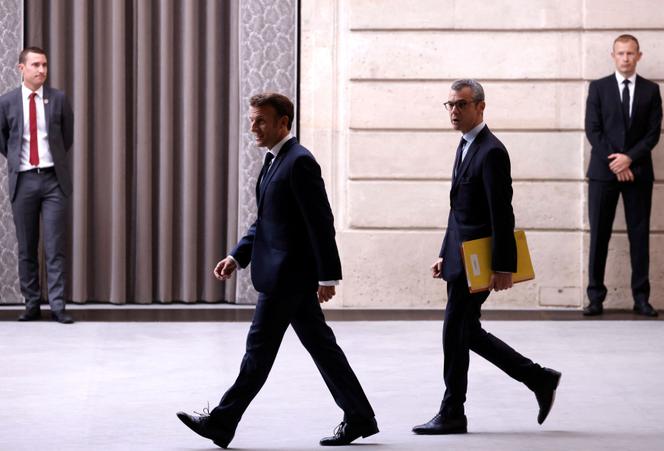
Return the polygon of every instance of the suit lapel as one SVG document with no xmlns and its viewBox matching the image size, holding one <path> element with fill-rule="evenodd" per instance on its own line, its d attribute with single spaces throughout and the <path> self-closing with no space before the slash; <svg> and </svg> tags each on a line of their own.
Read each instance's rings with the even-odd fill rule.
<svg viewBox="0 0 664 451">
<path fill-rule="evenodd" d="M 21 119 L 19 122 L 18 136 L 22 136 L 24 132 L 24 123 L 25 119 L 24 115 L 22 87 L 21 85 L 16 91 L 15 99 L 13 105 L 17 108 L 19 113 L 18 115 Z"/>
<path fill-rule="evenodd" d="M 629 124 L 631 129 L 631 124 L 634 122 L 633 119 L 640 106 L 641 100 L 641 95 L 642 90 L 640 88 L 642 80 L 638 74 L 635 81 L 634 92 L 634 97 L 632 105 L 631 115 Z"/>
<path fill-rule="evenodd" d="M 45 120 L 45 125 L 47 132 L 49 129 L 49 125 L 51 121 L 51 116 L 53 108 L 52 107 L 53 102 L 52 102 L 50 89 L 45 86 L 43 88 L 43 100 Z"/>
<path fill-rule="evenodd" d="M 284 144 L 280 150 L 278 155 L 273 161 L 267 173 L 264 177 L 265 179 L 264 183 L 261 183 L 258 179 L 256 188 L 257 192 L 258 206 L 258 210 L 260 211 L 263 203 L 264 195 L 266 189 L 272 178 L 279 168 L 287 152 L 297 141 L 295 137 L 289 140 Z"/>
<path fill-rule="evenodd" d="M 470 163 L 477 153 L 477 149 L 485 135 L 488 131 L 488 126 L 485 126 L 475 138 L 470 145 L 467 151 L 466 156 L 463 160 L 455 177 L 454 178 L 452 186 L 452 191 L 459 187 L 458 186 L 462 177 L 467 170 L 470 165 Z"/>
<path fill-rule="evenodd" d="M 623 110 L 621 96 L 621 90 L 614 74 L 608 77 L 607 78 L 609 85 L 608 89 L 609 101 L 620 114 L 623 119 L 621 122 L 622 126 L 625 127 L 625 123 Z M 631 110 L 634 111 L 634 108 Z M 636 89 L 635 94 L 636 96 Z"/>
</svg>

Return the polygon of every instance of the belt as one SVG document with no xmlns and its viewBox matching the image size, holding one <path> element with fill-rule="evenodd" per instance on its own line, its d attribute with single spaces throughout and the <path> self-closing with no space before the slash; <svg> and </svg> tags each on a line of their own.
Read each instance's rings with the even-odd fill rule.
<svg viewBox="0 0 664 451">
<path fill-rule="evenodd" d="M 34 168 L 29 170 L 23 171 L 20 172 L 25 174 L 29 173 L 35 173 L 39 174 L 44 173 L 50 173 L 55 171 L 54 166 L 49 166 L 51 167 L 38 168 Z"/>
</svg>

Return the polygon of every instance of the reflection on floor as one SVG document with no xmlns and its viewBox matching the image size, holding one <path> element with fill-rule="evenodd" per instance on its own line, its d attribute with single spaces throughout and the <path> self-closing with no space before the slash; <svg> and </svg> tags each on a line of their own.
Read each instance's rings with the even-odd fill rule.
<svg viewBox="0 0 664 451">
<path fill-rule="evenodd" d="M 472 356 L 467 407 L 469 435 L 416 437 L 409 428 L 434 416 L 442 395 L 441 323 L 437 321 L 355 321 L 330 323 L 376 410 L 381 433 L 359 442 L 364 450 L 649 450 L 664 449 L 664 327 L 660 321 L 485 321 L 485 328 L 538 362 L 562 371 L 563 376 L 554 409 L 543 427 L 536 424 L 537 406 L 532 393 L 477 356 Z M 47 321 L 35 323 L 0 322 L 0 451 L 41 450 L 213 450 L 212 443 L 191 433 L 175 416 L 176 410 L 199 411 L 209 402 L 213 407 L 234 379 L 243 353 L 247 322 L 79 322 L 68 327 Z M 231 447 L 238 449 L 318 450 L 318 439 L 330 433 L 342 417 L 310 358 L 289 330 L 268 382 L 245 414 Z"/>
</svg>

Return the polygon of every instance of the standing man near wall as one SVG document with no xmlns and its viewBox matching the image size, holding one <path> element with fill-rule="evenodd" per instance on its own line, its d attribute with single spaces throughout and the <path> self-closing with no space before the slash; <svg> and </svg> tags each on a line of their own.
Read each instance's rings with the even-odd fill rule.
<svg viewBox="0 0 664 451">
<path fill-rule="evenodd" d="M 483 112 L 486 107 L 483 87 L 476 80 L 457 80 L 452 85 L 446 106 L 454 129 L 461 131 L 463 135 L 456 154 L 450 194 L 450 210 L 447 229 L 438 259 L 432 266 L 433 277 L 446 279 L 448 296 L 443 329 L 444 379 L 446 388 L 439 412 L 429 422 L 413 427 L 415 434 L 458 434 L 467 432 L 467 421 L 464 409 L 466 397 L 470 349 L 534 391 L 539 407 L 537 422 L 541 425 L 551 410 L 561 375 L 558 371 L 542 367 L 523 356 L 496 337 L 485 331 L 480 323 L 481 307 L 491 291 L 470 294 L 461 257 L 460 246 L 462 242 L 490 236 L 492 240 L 492 288 L 498 291 L 512 288 L 512 273 L 516 271 L 517 257 L 514 235 L 514 217 L 511 203 L 512 191 L 509 156 L 505 147 L 493 134 L 483 121 Z"/>
<path fill-rule="evenodd" d="M 318 164 L 311 153 L 297 142 L 290 132 L 294 116 L 294 106 L 287 97 L 274 93 L 254 95 L 250 100 L 251 131 L 255 136 L 257 146 L 268 148 L 256 188 L 257 219 L 231 253 L 217 264 L 213 274 L 220 280 L 229 279 L 238 266 L 243 268 L 251 263 L 252 282 L 260 294 L 247 339 L 246 350 L 237 380 L 224 395 L 217 407 L 207 414 L 194 416 L 179 411 L 177 415 L 189 428 L 223 448 L 228 446 L 244 412 L 265 382 L 275 359 L 286 329 L 291 325 L 300 340 L 312 357 L 335 401 L 344 413 L 344 418 L 333 436 L 320 440 L 322 446 L 347 445 L 359 437 L 367 437 L 378 432 L 373 410 L 332 331 L 326 323 L 320 305 L 335 296 L 335 286 L 341 278 L 341 266 L 335 239 L 334 220 Z"/>
<path fill-rule="evenodd" d="M 592 147 L 587 176 L 589 180 L 589 218 L 590 232 L 588 304 L 583 313 L 586 317 L 603 314 L 603 301 L 608 293 L 604 281 L 607 254 L 618 200 L 622 193 L 630 250 L 632 272 L 631 286 L 634 303 L 633 310 L 638 314 L 650 317 L 657 317 L 657 312 L 649 303 L 650 288 L 649 277 L 649 245 L 650 219 L 654 174 L 651 153 L 660 138 L 662 115 L 662 102 L 658 85 L 636 74 L 636 66 L 642 55 L 637 38 L 625 33 L 614 40 L 612 54 L 617 72 L 590 83 L 587 101 L 585 123 L 586 135 Z"/>
<path fill-rule="evenodd" d="M 73 142 L 74 115 L 68 101 L 63 92 L 44 86 L 48 71 L 47 58 L 43 49 L 29 46 L 20 53 L 18 67 L 22 76 L 22 85 L 0 97 L 0 152 L 7 158 L 9 175 L 9 193 L 17 235 L 20 285 L 26 304 L 26 311 L 19 317 L 19 321 L 40 320 L 41 291 L 39 281 L 38 252 L 40 217 L 43 224 L 43 239 L 48 288 L 48 299 L 53 320 L 67 324 L 72 323 L 73 319 L 65 310 L 65 231 L 67 200 L 72 191 L 72 183 L 67 164 L 67 154 Z"/>
</svg>

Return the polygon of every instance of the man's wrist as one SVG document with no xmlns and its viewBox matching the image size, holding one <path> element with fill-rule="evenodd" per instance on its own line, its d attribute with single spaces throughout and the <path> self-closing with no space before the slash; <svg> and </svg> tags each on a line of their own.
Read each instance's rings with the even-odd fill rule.
<svg viewBox="0 0 664 451">
<path fill-rule="evenodd" d="M 320 281 L 318 282 L 320 286 L 334 286 L 339 285 L 339 280 L 334 280 L 332 281 Z"/>
</svg>

